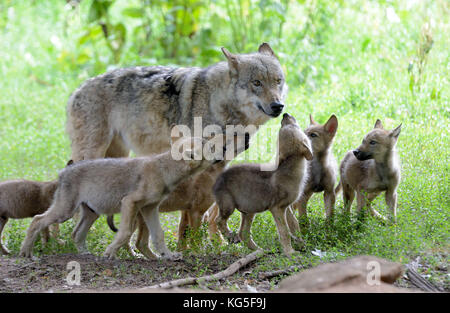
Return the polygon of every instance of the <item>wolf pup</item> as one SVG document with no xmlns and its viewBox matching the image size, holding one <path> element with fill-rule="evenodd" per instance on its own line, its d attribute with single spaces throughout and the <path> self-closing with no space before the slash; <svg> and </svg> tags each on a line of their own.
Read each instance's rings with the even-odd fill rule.
<svg viewBox="0 0 450 313">
<path fill-rule="evenodd" d="M 299 218 L 303 216 L 306 217 L 307 211 L 307 204 L 313 193 L 324 192 L 324 202 L 327 219 L 329 219 L 333 216 L 335 203 L 335 187 L 337 172 L 337 163 L 331 149 L 338 125 L 338 120 L 333 114 L 323 126 L 314 121 L 313 117 L 310 114 L 310 124 L 304 132 L 309 138 L 311 142 L 313 153 L 313 159 L 308 162 L 306 183 L 298 201 L 291 206 L 295 209 L 299 210 Z"/>
<path fill-rule="evenodd" d="M 1 243 L 1 234 L 9 218 L 20 219 L 32 217 L 38 214 L 42 214 L 50 207 L 57 185 L 57 181 L 42 182 L 23 180 L 12 180 L 8 181 L 0 182 L 0 246 L 2 254 L 9 254 L 9 252 Z M 43 243 L 47 242 L 49 237 L 49 229 L 45 227 L 42 231 L 42 239 Z"/>
<path fill-rule="evenodd" d="M 34 217 L 35 215 L 44 213 L 51 205 L 57 186 L 57 181 L 42 182 L 25 180 L 11 180 L 9 181 L 0 182 L 0 249 L 3 254 L 9 254 L 9 251 L 1 244 L 1 235 L 4 228 L 10 218 L 19 219 Z M 42 242 L 45 243 L 48 241 L 50 233 L 61 245 L 63 241 L 59 239 L 59 229 L 58 224 L 50 225 L 51 231 L 47 228 L 42 229 Z M 68 167 L 73 164 L 72 159 L 67 164 Z"/>
<path fill-rule="evenodd" d="M 214 197 L 212 193 L 212 187 L 216 180 L 218 175 L 223 171 L 227 162 L 221 161 L 194 177 L 184 181 L 175 188 L 175 190 L 162 201 L 159 206 L 159 212 L 169 212 L 181 210 L 181 217 L 178 229 L 178 239 L 177 250 L 181 251 L 187 249 L 186 234 L 188 227 L 194 231 L 199 229 L 202 222 L 202 218 L 204 214 L 214 202 Z M 111 230 L 117 231 L 113 221 L 113 215 L 108 215 L 107 222 Z M 140 239 L 137 242 L 138 245 L 145 246 L 145 244 L 139 243 Z M 140 227 L 140 232 L 142 231 Z"/>
<path fill-rule="evenodd" d="M 298 197 L 304 182 L 306 170 L 306 160 L 312 160 L 313 156 L 310 141 L 297 124 L 296 119 L 285 112 L 282 119 L 278 139 L 278 166 L 276 170 L 270 171 L 262 171 L 259 164 L 246 164 L 233 166 L 223 172 L 218 178 L 214 186 L 213 191 L 219 211 L 216 221 L 217 226 L 224 236 L 231 242 L 235 242 L 240 239 L 251 249 L 258 249 L 252 238 L 250 232 L 254 216 L 257 213 L 270 210 L 274 218 L 284 253 L 289 256 L 294 250 L 291 245 L 291 238 L 301 242 L 302 240 L 292 235 L 291 231 L 298 232 L 299 228 L 297 220 L 290 210 L 286 210 Z M 238 239 L 227 226 L 227 220 L 236 208 L 241 212 L 241 223 Z M 289 231 L 288 225 L 295 228 Z"/>
<path fill-rule="evenodd" d="M 171 125 L 187 125 L 192 131 L 195 117 L 201 117 L 203 126 L 210 125 L 219 125 L 224 131 L 227 125 L 260 126 L 270 119 L 280 115 L 284 107 L 283 100 L 287 92 L 285 77 L 278 59 L 269 44 L 263 42 L 256 53 L 246 54 L 233 54 L 222 47 L 226 60 L 205 68 L 174 68 L 162 66 L 138 67 L 116 69 L 86 81 L 70 96 L 67 106 L 67 120 L 66 129 L 71 140 L 72 158 L 76 162 L 82 160 L 109 157 L 126 157 L 131 149 L 137 156 L 146 156 L 161 153 L 170 149 L 170 133 Z"/>
<path fill-rule="evenodd" d="M 346 154 L 340 166 L 340 173 L 341 179 L 336 191 L 343 189 L 344 208 L 349 212 L 356 192 L 357 196 L 357 210 L 359 213 L 363 207 L 367 206 L 372 215 L 385 220 L 385 218 L 372 208 L 370 202 L 384 190 L 386 202 L 391 212 L 391 219 L 395 224 L 396 220 L 397 194 L 397 188 L 399 184 L 401 174 L 399 158 L 396 149 L 396 145 L 401 129 L 401 124 L 393 130 L 385 130 L 380 120 L 377 120 L 373 129 L 363 139 L 362 143 L 356 150 L 350 151 Z"/>
<path fill-rule="evenodd" d="M 139 213 L 150 233 L 155 250 L 164 258 L 175 258 L 179 255 L 172 254 L 165 245 L 163 231 L 160 224 L 157 207 L 160 201 L 172 191 L 184 180 L 210 166 L 215 160 L 208 160 L 202 156 L 203 150 L 212 152 L 213 146 L 205 147 L 209 142 L 200 138 L 183 138 L 182 160 L 174 160 L 171 150 L 159 155 L 152 157 L 89 160 L 76 163 L 61 172 L 58 179 L 58 185 L 51 207 L 43 214 L 35 216 L 28 230 L 20 252 L 21 256 L 27 257 L 31 256 L 34 242 L 39 231 L 51 224 L 56 222 L 61 223 L 72 217 L 79 206 L 82 211 L 81 218 L 73 233 L 74 240 L 80 252 L 86 251 L 85 241 L 88 230 L 100 214 L 112 214 L 122 212 L 122 221 L 113 242 L 106 249 L 105 256 L 112 258 L 121 246 L 128 243 L 133 232 L 136 218 Z M 185 148 L 185 141 L 189 142 L 191 148 Z"/>
</svg>

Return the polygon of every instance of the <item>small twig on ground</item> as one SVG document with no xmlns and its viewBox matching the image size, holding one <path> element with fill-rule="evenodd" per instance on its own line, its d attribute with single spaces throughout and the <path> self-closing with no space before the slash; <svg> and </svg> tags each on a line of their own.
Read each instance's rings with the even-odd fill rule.
<svg viewBox="0 0 450 313">
<path fill-rule="evenodd" d="M 39 261 L 35 261 L 35 262 L 28 263 L 24 265 L 17 268 L 13 269 L 9 271 L 8 270 L 8 274 L 14 272 L 25 268 L 38 262 Z"/>
<path fill-rule="evenodd" d="M 250 263 L 263 256 L 265 252 L 262 250 L 258 250 L 240 259 L 232 264 L 226 269 L 222 271 L 215 274 L 199 277 L 200 278 L 190 277 L 171 281 L 158 284 L 147 287 L 141 288 L 142 291 L 148 288 L 161 288 L 165 289 L 182 286 L 196 284 L 194 283 L 200 284 L 211 281 L 220 280 L 232 275 L 245 266 Z"/>
<path fill-rule="evenodd" d="M 262 272 L 259 273 L 258 276 L 259 279 L 266 279 L 274 277 L 279 276 L 286 274 L 288 274 L 298 269 L 302 268 L 302 266 L 300 265 L 294 265 L 285 269 L 272 271 Z"/>
</svg>

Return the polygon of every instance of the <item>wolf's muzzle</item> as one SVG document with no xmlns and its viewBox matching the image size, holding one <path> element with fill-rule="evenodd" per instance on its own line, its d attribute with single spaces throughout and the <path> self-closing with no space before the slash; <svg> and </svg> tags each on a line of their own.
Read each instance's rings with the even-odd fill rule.
<svg viewBox="0 0 450 313">
<path fill-rule="evenodd" d="M 270 105 L 271 111 L 272 109 L 272 113 L 271 115 L 276 117 L 280 115 L 283 110 L 284 106 L 285 105 L 279 102 L 272 102 Z"/>
<path fill-rule="evenodd" d="M 357 149 L 352 151 L 354 152 L 353 153 L 356 158 L 361 161 L 367 160 L 372 158 L 371 154 L 369 154 L 365 152 L 361 151 Z"/>
</svg>

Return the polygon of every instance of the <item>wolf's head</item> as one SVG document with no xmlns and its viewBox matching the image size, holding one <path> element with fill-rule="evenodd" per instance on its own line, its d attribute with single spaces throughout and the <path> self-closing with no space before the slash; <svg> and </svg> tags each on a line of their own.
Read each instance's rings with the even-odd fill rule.
<svg viewBox="0 0 450 313">
<path fill-rule="evenodd" d="M 258 125 L 262 124 L 272 117 L 277 117 L 282 113 L 284 106 L 284 100 L 287 90 L 284 74 L 275 53 L 267 43 L 262 43 L 259 48 L 257 53 L 234 55 L 224 48 L 222 50 L 228 62 L 228 66 L 235 99 L 233 105 L 233 109 L 244 114 L 248 120 L 249 123 Z"/>
<path fill-rule="evenodd" d="M 300 128 L 295 118 L 287 113 L 283 113 L 283 118 L 281 122 L 281 128 L 279 132 L 278 138 L 279 146 L 279 161 L 291 155 L 300 155 L 304 156 L 308 160 L 312 160 L 313 156 L 312 154 L 311 143 L 307 136 L 305 134 Z"/>
<path fill-rule="evenodd" d="M 373 159 L 377 162 L 384 162 L 389 153 L 394 149 L 397 142 L 398 137 L 401 131 L 401 124 L 393 130 L 385 130 L 380 120 L 378 119 L 375 124 L 374 129 L 369 132 L 364 138 L 362 143 L 353 153 L 357 159 L 361 161 L 371 159 Z"/>
<path fill-rule="evenodd" d="M 310 114 L 310 124 L 305 130 L 306 135 L 308 136 L 311 141 L 312 147 L 315 154 L 320 153 L 328 149 L 331 145 L 336 133 L 338 125 L 338 121 L 335 115 L 332 115 L 325 124 L 321 125 L 316 122 Z"/>
</svg>

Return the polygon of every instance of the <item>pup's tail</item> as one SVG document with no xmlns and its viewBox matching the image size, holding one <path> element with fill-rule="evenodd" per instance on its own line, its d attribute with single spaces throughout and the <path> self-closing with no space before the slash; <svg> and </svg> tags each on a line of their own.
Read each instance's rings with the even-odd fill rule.
<svg viewBox="0 0 450 313">
<path fill-rule="evenodd" d="M 107 223 L 109 227 L 113 232 L 117 232 L 119 230 L 115 227 L 114 222 L 114 215 L 108 215 L 107 218 Z"/>
<path fill-rule="evenodd" d="M 335 194 L 337 195 L 342 189 L 342 183 L 340 180 L 339 183 L 337 187 L 335 189 Z"/>
</svg>

